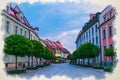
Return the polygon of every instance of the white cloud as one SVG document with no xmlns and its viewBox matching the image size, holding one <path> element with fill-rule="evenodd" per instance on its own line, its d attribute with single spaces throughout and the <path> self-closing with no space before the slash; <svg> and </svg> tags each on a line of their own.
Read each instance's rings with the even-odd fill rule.
<svg viewBox="0 0 120 80">
<path fill-rule="evenodd" d="M 83 16 L 81 16 L 76 19 L 73 19 L 66 23 L 64 26 L 68 28 L 77 28 L 82 29 L 82 28 L 84 24 L 84 23 L 88 22 L 89 18 L 89 16 L 85 15 Z"/>
<path fill-rule="evenodd" d="M 76 37 L 77 39 L 77 34 L 78 34 L 80 30 L 78 29 L 73 29 L 75 30 L 64 31 L 58 34 L 51 34 L 47 35 L 50 37 L 43 37 L 45 38 L 43 39 L 48 38 L 55 41 L 58 40 L 61 42 L 64 47 L 68 49 L 71 53 L 75 50 L 75 45 L 76 47 L 75 43 Z"/>
<path fill-rule="evenodd" d="M 55 38 L 61 41 L 61 42 L 64 46 L 66 48 L 72 53 L 75 49 L 76 45 L 75 46 L 75 41 L 77 37 L 77 33 L 78 34 L 80 30 L 78 28 L 77 30 L 65 31 L 60 34 Z"/>
<path fill-rule="evenodd" d="M 55 41 L 59 40 L 63 46 L 64 47 L 70 51 L 72 53 L 76 48 L 75 41 L 80 30 L 79 29 L 76 29 L 72 30 L 64 31 L 60 33 L 53 33 L 48 35 L 44 37 L 40 37 L 43 39 L 47 39 L 47 38 L 51 40 Z"/>
</svg>

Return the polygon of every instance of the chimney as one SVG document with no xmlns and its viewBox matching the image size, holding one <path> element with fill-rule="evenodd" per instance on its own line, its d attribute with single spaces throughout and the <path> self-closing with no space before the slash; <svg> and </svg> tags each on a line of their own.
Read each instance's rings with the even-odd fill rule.
<svg viewBox="0 0 120 80">
<path fill-rule="evenodd" d="M 59 43 L 60 45 L 60 43 L 57 39 L 56 43 Z"/>
<path fill-rule="evenodd" d="M 34 30 L 38 35 L 39 32 L 39 28 L 37 27 L 35 27 Z"/>
<path fill-rule="evenodd" d="M 96 14 L 90 14 L 90 19 L 92 19 L 95 15 Z"/>
</svg>

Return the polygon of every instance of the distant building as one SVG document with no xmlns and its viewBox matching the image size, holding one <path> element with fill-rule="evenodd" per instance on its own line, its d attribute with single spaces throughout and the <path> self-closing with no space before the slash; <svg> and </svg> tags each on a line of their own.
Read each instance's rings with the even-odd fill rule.
<svg viewBox="0 0 120 80">
<path fill-rule="evenodd" d="M 62 44 L 58 41 L 54 42 L 56 41 L 52 41 L 48 39 L 45 40 L 41 39 L 41 42 L 44 43 L 47 48 L 52 51 L 54 56 L 59 57 L 67 58 L 67 56 L 71 53 L 65 48 L 64 48 Z"/>
</svg>

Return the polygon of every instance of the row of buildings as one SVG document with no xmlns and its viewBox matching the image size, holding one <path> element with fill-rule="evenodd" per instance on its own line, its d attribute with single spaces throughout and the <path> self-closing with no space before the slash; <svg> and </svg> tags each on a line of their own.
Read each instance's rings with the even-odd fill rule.
<svg viewBox="0 0 120 80">
<path fill-rule="evenodd" d="M 61 41 L 55 41 L 57 42 L 53 41 L 52 41 L 48 39 L 45 40 L 41 39 L 41 41 L 45 44 L 48 49 L 52 51 L 54 56 L 58 57 L 67 58 L 67 57 L 70 53 L 67 49 L 63 47 L 63 45 L 59 42 Z"/>
<path fill-rule="evenodd" d="M 90 42 L 94 44 L 99 46 L 101 49 L 101 51 L 99 57 L 97 58 L 99 62 L 105 62 L 109 60 L 110 59 L 106 56 L 104 56 L 104 52 L 106 49 L 107 48 L 111 46 L 112 47 L 114 47 L 115 43 L 115 40 L 114 42 L 113 38 L 115 34 L 115 17 L 116 13 L 115 8 L 110 5 L 108 5 L 103 11 L 99 12 L 98 12 L 95 14 L 90 14 L 90 18 L 88 22 L 84 24 L 83 28 L 80 31 L 77 38 L 75 44 L 76 42 L 76 48 L 77 48 L 81 45 L 85 43 Z M 116 59 L 112 57 L 110 60 L 114 60 Z"/>
<path fill-rule="evenodd" d="M 66 57 L 66 55 L 69 51 L 64 48 L 59 41 L 55 42 L 48 40 L 44 40 L 40 39 L 38 35 L 39 29 L 38 27 L 34 27 L 30 25 L 30 24 L 26 18 L 23 13 L 18 6 L 16 6 L 13 8 L 11 4 L 8 4 L 6 7 L 6 9 L 2 10 L 1 14 L 2 18 L 2 22 L 1 31 L 4 31 L 3 39 L 13 34 L 20 35 L 24 36 L 31 40 L 36 40 L 41 42 L 44 46 L 49 47 L 47 48 L 53 52 L 53 55 L 57 56 L 57 51 L 61 53 L 60 54 L 58 53 L 60 56 L 65 57 Z M 15 58 L 14 56 L 5 54 L 4 57 L 5 64 L 7 64 L 7 66 L 12 67 L 15 65 Z M 28 61 L 29 60 L 27 56 L 24 57 L 18 57 L 18 66 L 22 66 L 20 65 L 25 64 L 27 67 Z M 34 57 L 34 65 L 36 65 L 36 60 Z M 53 48 L 54 47 L 56 48 Z"/>
</svg>

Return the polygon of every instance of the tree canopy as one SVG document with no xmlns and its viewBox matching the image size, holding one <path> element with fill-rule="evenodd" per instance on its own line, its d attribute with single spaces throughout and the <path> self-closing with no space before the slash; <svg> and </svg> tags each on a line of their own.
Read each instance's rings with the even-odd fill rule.
<svg viewBox="0 0 120 80">
<path fill-rule="evenodd" d="M 42 42 L 41 44 L 40 42 L 35 40 L 31 40 L 31 42 L 33 45 L 33 56 L 38 57 L 36 58 L 41 58 L 45 50 L 43 44 L 42 46 Z"/>
<path fill-rule="evenodd" d="M 113 47 L 110 47 L 106 49 L 105 52 L 105 56 L 112 57 L 110 56 L 115 56 L 116 53 Z"/>
<path fill-rule="evenodd" d="M 46 46 L 45 48 L 45 52 L 43 56 L 43 58 L 48 59 L 52 59 L 53 58 L 53 54 L 52 51 L 50 51 Z"/>
<path fill-rule="evenodd" d="M 12 35 L 6 38 L 5 39 L 4 52 L 7 54 L 12 55 L 21 56 L 22 57 L 26 55 L 26 52 L 32 52 L 32 48 L 31 50 L 32 46 L 32 45 L 33 44 L 29 43 L 29 39 L 26 38 L 26 37 L 18 35 Z"/>
</svg>

